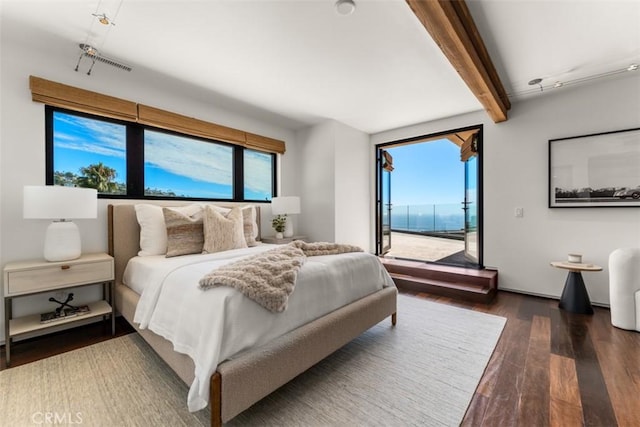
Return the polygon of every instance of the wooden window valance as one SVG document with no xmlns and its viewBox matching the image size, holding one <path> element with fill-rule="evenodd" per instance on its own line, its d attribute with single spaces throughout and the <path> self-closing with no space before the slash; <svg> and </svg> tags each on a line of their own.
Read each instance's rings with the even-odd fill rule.
<svg viewBox="0 0 640 427">
<path fill-rule="evenodd" d="M 245 146 L 245 132 L 235 129 L 184 116 L 141 104 L 137 105 L 138 122 L 142 124 L 153 126 L 158 128 L 176 131 L 188 135 L 214 139 Z"/>
<path fill-rule="evenodd" d="M 43 79 L 31 75 L 29 80 L 33 101 L 77 111 L 148 125 L 189 135 L 222 141 L 261 151 L 283 154 L 286 150 L 284 141 L 274 139 L 170 112 L 141 104 Z"/>
<path fill-rule="evenodd" d="M 30 76 L 29 82 L 33 101 L 38 102 L 57 107 L 66 108 L 70 110 L 78 111 L 126 121 L 137 121 L 137 104 L 133 102 L 101 94 L 46 80 L 38 77 Z"/>
<path fill-rule="evenodd" d="M 249 133 L 245 133 L 246 139 L 246 147 L 251 149 L 268 152 L 275 152 L 281 154 L 285 152 L 285 146 L 283 141 L 278 140 L 255 134 Z"/>
</svg>

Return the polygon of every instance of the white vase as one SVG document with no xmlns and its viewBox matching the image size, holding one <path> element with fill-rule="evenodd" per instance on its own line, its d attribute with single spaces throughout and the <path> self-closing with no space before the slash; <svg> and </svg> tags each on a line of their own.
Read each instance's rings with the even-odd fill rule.
<svg viewBox="0 0 640 427">
<path fill-rule="evenodd" d="M 284 237 L 282 232 L 276 232 L 275 236 L 277 240 L 278 239 L 283 239 Z"/>
</svg>

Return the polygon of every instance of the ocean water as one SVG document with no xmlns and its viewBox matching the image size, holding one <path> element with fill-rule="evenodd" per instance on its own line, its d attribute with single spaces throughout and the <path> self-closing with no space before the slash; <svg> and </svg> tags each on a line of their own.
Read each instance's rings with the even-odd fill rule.
<svg viewBox="0 0 640 427">
<path fill-rule="evenodd" d="M 403 230 L 417 232 L 436 232 L 464 230 L 464 213 L 459 205 L 423 205 L 419 206 L 413 205 L 411 206 L 394 206 L 391 215 L 391 228 L 394 230 Z M 472 216 L 470 226 L 473 228 L 476 224 L 476 218 Z"/>
</svg>

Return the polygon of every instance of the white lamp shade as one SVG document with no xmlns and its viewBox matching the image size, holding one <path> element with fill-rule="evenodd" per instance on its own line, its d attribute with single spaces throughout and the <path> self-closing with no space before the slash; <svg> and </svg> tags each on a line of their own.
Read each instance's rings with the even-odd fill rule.
<svg viewBox="0 0 640 427">
<path fill-rule="evenodd" d="M 276 197 L 272 198 L 271 204 L 272 214 L 276 215 L 289 214 L 300 214 L 300 198 L 296 196 L 284 196 L 282 197 Z"/>
<path fill-rule="evenodd" d="M 23 190 L 23 217 L 27 219 L 52 219 L 56 220 L 49 225 L 45 236 L 44 253 L 44 258 L 49 261 L 64 261 L 78 258 L 81 254 L 81 241 L 78 226 L 67 219 L 97 218 L 97 190 L 88 188 L 53 186 L 25 186 Z"/>
<path fill-rule="evenodd" d="M 23 217 L 26 219 L 72 219 L 97 218 L 97 190 L 88 188 L 53 186 L 25 186 L 23 193 L 24 198 L 23 203 Z"/>
</svg>

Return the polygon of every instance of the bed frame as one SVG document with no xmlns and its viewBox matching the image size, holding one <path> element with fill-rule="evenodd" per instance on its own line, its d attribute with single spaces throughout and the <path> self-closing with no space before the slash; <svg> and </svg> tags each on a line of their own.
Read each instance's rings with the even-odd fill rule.
<svg viewBox="0 0 640 427">
<path fill-rule="evenodd" d="M 383 289 L 332 312 L 292 331 L 257 349 L 244 352 L 219 364 L 210 381 L 210 396 L 211 426 L 220 426 L 326 357 L 389 315 L 393 326 L 396 322 L 396 303 L 397 291 L 395 287 Z M 122 284 L 123 273 L 129 259 L 137 254 L 139 247 L 139 229 L 133 203 L 108 205 L 109 253 L 114 257 L 116 284 L 116 309 L 138 332 L 188 386 L 194 380 L 194 364 L 190 357 L 173 351 L 172 343 L 146 329 L 141 330 L 132 322 L 139 295 Z M 259 206 L 257 208 L 258 225 L 260 218 Z M 165 206 L 170 204 L 164 202 L 155 203 Z M 217 204 L 229 207 L 233 204 Z"/>
</svg>

